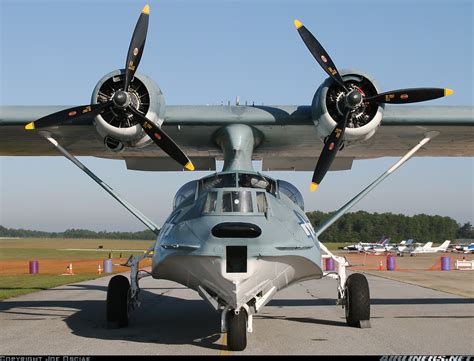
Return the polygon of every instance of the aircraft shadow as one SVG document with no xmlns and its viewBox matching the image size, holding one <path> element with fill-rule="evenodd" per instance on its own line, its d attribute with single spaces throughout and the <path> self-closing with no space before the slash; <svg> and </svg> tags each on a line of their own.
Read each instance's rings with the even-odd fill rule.
<svg viewBox="0 0 474 361">
<path fill-rule="evenodd" d="M 218 342 L 221 338 L 220 327 L 220 315 L 216 312 L 203 300 L 187 300 L 167 295 L 169 289 L 152 289 L 158 293 L 153 293 L 143 288 L 140 295 L 141 306 L 133 315 L 131 324 L 128 328 L 114 329 L 107 328 L 105 317 L 106 311 L 105 299 L 107 287 L 84 284 L 78 284 L 62 289 L 71 292 L 82 290 L 91 290 L 100 291 L 103 295 L 103 300 L 88 300 L 72 299 L 60 301 L 25 301 L 7 300 L 0 302 L 0 312 L 14 316 L 16 321 L 61 318 L 75 335 L 82 337 L 107 340 L 123 340 L 135 342 L 166 344 L 193 345 L 209 349 L 221 350 L 225 348 Z M 376 298 L 371 300 L 371 305 L 470 304 L 474 303 L 473 298 L 432 298 L 386 299 Z M 270 302 L 266 307 L 301 306 L 335 306 L 335 299 L 323 298 L 321 299 L 277 299 Z M 296 317 L 274 316 L 259 314 L 256 318 L 273 319 L 283 319 L 291 321 L 341 327 L 347 327 L 345 321 L 327 320 L 305 317 Z"/>
<path fill-rule="evenodd" d="M 167 344 L 194 345 L 209 349 L 223 350 L 224 346 L 218 343 L 221 337 L 220 328 L 220 315 L 216 312 L 203 300 L 186 300 L 166 295 L 165 289 L 161 295 L 142 290 L 140 294 L 141 307 L 134 313 L 130 326 L 126 328 L 108 328 L 106 321 L 106 287 L 86 285 L 76 285 L 85 289 L 100 289 L 104 292 L 103 300 L 75 300 L 53 301 L 11 301 L 7 300 L 0 302 L 0 312 L 17 316 L 16 321 L 27 321 L 43 319 L 62 318 L 74 335 L 82 337 L 107 340 L 121 340 L 136 342 Z M 75 311 L 71 315 L 71 310 Z"/>
<path fill-rule="evenodd" d="M 254 318 L 259 319 L 274 319 L 291 321 L 296 322 L 316 324 L 321 325 L 335 326 L 346 327 L 347 329 L 347 323 L 345 322 L 330 320 L 318 319 L 306 317 L 297 317 L 275 316 L 263 315 L 259 315 Z"/>
</svg>

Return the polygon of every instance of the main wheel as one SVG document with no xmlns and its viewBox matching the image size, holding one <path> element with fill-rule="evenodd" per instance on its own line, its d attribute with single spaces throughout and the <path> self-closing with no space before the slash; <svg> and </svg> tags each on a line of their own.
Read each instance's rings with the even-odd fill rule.
<svg viewBox="0 0 474 361">
<path fill-rule="evenodd" d="M 118 325 L 118 327 L 125 327 L 129 325 L 130 303 L 130 284 L 128 279 L 125 276 L 117 275 L 112 277 L 108 285 L 106 306 L 107 310 L 107 323 L 110 325 Z"/>
<path fill-rule="evenodd" d="M 227 320 L 227 339 L 228 349 L 231 351 L 241 351 L 245 349 L 247 341 L 247 315 L 245 310 L 241 310 L 238 314 L 235 314 L 234 310 L 228 311 Z"/>
<path fill-rule="evenodd" d="M 352 327 L 362 327 L 361 321 L 370 321 L 370 296 L 368 283 L 366 277 L 361 274 L 356 273 L 351 275 L 347 279 L 345 289 L 345 315 L 347 324 Z"/>
</svg>

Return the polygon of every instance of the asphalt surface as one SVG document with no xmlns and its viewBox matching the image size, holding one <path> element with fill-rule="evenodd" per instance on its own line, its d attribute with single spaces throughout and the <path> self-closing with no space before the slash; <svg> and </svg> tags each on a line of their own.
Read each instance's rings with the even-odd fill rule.
<svg viewBox="0 0 474 361">
<path fill-rule="evenodd" d="M 249 334 L 247 349 L 242 352 L 227 352 L 225 347 L 226 337 L 219 333 L 220 316 L 194 292 L 175 283 L 149 278 L 142 280 L 141 307 L 135 314 L 132 325 L 125 329 L 107 329 L 105 319 L 105 299 L 109 277 L 38 292 L 0 302 L 0 354 L 50 354 L 61 355 L 136 354 L 155 355 L 202 354 L 217 355 L 240 354 L 330 354 L 371 355 L 397 354 L 474 355 L 474 300 L 413 285 L 368 275 L 371 294 L 371 329 L 347 328 L 342 307 L 335 306 L 336 282 L 330 279 L 303 282 L 282 291 L 254 318 L 254 332 Z"/>
</svg>

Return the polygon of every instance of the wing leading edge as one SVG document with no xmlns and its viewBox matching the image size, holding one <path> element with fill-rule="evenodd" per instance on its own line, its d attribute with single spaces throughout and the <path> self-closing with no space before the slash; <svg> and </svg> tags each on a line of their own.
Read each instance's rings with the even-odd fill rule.
<svg viewBox="0 0 474 361">
<path fill-rule="evenodd" d="M 197 170 L 215 170 L 215 160 L 222 160 L 222 153 L 214 140 L 214 134 L 223 126 L 231 124 L 247 124 L 257 129 L 263 136 L 263 142 L 254 150 L 253 159 L 263 161 L 263 170 L 312 170 L 323 145 L 311 116 L 311 106 L 167 106 L 163 128 L 189 156 L 195 164 Z M 365 159 L 389 156 L 401 156 L 427 132 L 436 130 L 440 135 L 418 152 L 418 156 L 474 156 L 474 108 L 462 106 L 401 106 L 393 107 L 387 106 L 384 112 L 382 124 L 374 135 L 368 140 L 347 145 L 338 155 L 333 169 L 350 169 L 353 159 Z M 71 153 L 78 156 L 92 156 L 125 160 L 129 169 L 152 170 L 179 170 L 177 166 L 168 161 L 165 153 L 152 145 L 141 148 L 128 148 L 119 153 L 110 152 L 104 146 L 103 141 L 96 131 L 91 117 L 74 124 L 68 123 L 46 129 Z M 57 151 L 36 131 L 25 131 L 24 126 L 33 120 L 68 107 L 54 106 L 2 106 L 0 110 L 0 156 L 45 156 L 58 155 Z"/>
</svg>

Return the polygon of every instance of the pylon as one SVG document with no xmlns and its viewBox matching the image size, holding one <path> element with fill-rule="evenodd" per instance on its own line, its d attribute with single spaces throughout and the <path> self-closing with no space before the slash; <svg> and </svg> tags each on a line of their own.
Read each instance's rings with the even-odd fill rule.
<svg viewBox="0 0 474 361">
<path fill-rule="evenodd" d="M 68 269 L 68 272 L 70 275 L 74 275 L 73 271 L 73 267 L 71 262 Z"/>
<path fill-rule="evenodd" d="M 98 274 L 101 274 L 102 273 L 102 269 L 100 263 L 98 266 Z"/>
<path fill-rule="evenodd" d="M 379 270 L 384 270 L 383 263 L 384 262 L 380 261 L 379 268 Z"/>
</svg>

